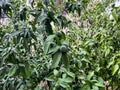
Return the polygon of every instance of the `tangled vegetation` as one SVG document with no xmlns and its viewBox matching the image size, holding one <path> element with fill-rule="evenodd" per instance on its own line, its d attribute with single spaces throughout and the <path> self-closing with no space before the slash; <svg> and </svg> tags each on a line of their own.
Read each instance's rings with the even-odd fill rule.
<svg viewBox="0 0 120 90">
<path fill-rule="evenodd" d="M 55 2 L 60 1 L 60 0 L 0 0 L 0 12 L 1 18 L 0 33 L 0 90 L 120 90 L 120 8 L 119 1 L 107 0 L 62 0 L 59 4 Z"/>
</svg>

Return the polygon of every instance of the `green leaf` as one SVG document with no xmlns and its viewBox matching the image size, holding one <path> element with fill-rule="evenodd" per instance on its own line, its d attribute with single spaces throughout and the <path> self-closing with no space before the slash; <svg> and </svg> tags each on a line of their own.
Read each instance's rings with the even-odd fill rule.
<svg viewBox="0 0 120 90">
<path fill-rule="evenodd" d="M 119 68 L 118 75 L 119 80 L 120 78 L 120 70 Z"/>
<path fill-rule="evenodd" d="M 25 68 L 25 72 L 26 78 L 29 78 L 30 76 L 31 75 L 29 66 L 26 66 Z"/>
<path fill-rule="evenodd" d="M 46 40 L 46 42 L 50 41 L 48 42 L 53 41 L 53 39 L 57 36 L 55 35 L 49 35 Z"/>
<path fill-rule="evenodd" d="M 95 83 L 95 86 L 102 87 L 106 87 L 101 83 Z"/>
<path fill-rule="evenodd" d="M 67 74 L 73 78 L 75 78 L 75 74 L 73 72 L 67 71 Z"/>
<path fill-rule="evenodd" d="M 94 71 L 89 71 L 88 76 L 87 74 L 87 79 L 90 80 L 94 74 Z"/>
<path fill-rule="evenodd" d="M 64 82 L 68 83 L 72 83 L 73 79 L 69 77 L 63 79 L 64 81 Z"/>
<path fill-rule="evenodd" d="M 101 83 L 104 83 L 104 81 L 102 77 L 98 77 L 98 81 Z"/>
<path fill-rule="evenodd" d="M 62 56 L 62 53 L 61 52 L 57 52 L 53 55 L 53 59 L 52 68 L 54 68 L 58 67 L 59 64 Z"/>
<path fill-rule="evenodd" d="M 50 81 L 54 81 L 54 75 L 52 75 L 46 78 L 44 79 Z"/>
<path fill-rule="evenodd" d="M 97 86 L 93 85 L 93 89 L 91 90 L 99 90 L 99 88 Z"/>
<path fill-rule="evenodd" d="M 112 12 L 112 16 L 114 17 L 115 21 L 118 21 L 118 15 L 114 12 Z"/>
<path fill-rule="evenodd" d="M 64 88 L 66 88 L 70 86 L 66 83 L 62 82 L 61 84 L 60 82 L 60 86 Z"/>
<path fill-rule="evenodd" d="M 64 32 L 60 32 L 62 33 L 62 39 L 64 39 L 65 41 L 66 37 Z"/>
<path fill-rule="evenodd" d="M 22 31 L 20 29 L 19 31 L 15 31 L 11 33 L 12 36 L 16 36 L 20 34 Z"/>
<path fill-rule="evenodd" d="M 112 75 L 114 75 L 119 68 L 119 65 L 117 64 L 113 66 L 112 71 Z"/>
<path fill-rule="evenodd" d="M 61 47 L 57 46 L 53 46 L 55 47 L 50 48 L 48 52 L 48 54 L 52 54 L 56 53 L 59 49 Z"/>
<path fill-rule="evenodd" d="M 89 85 L 85 85 L 80 89 L 83 90 L 91 90 L 90 86 Z"/>
<path fill-rule="evenodd" d="M 99 72 L 101 68 L 98 66 L 97 66 L 95 70 L 97 72 Z"/>
<path fill-rule="evenodd" d="M 10 77 L 14 75 L 16 73 L 17 69 L 17 65 L 16 65 L 12 66 L 12 67 L 9 72 L 8 75 Z"/>
<path fill-rule="evenodd" d="M 67 64 L 69 63 L 68 58 L 66 53 L 65 52 L 62 56 L 62 61 L 66 69 L 67 68 L 68 68 L 69 65 Z"/>
<path fill-rule="evenodd" d="M 107 68 L 111 68 L 109 67 L 115 63 L 115 61 L 113 60 L 109 62 L 107 66 Z"/>
<path fill-rule="evenodd" d="M 44 45 L 44 50 L 45 54 L 47 54 L 49 50 L 50 44 L 53 42 L 45 42 Z"/>
</svg>

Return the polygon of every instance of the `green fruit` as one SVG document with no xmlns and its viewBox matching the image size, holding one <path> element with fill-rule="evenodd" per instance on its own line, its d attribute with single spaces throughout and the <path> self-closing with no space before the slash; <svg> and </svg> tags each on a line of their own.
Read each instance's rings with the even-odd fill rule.
<svg viewBox="0 0 120 90">
<path fill-rule="evenodd" d="M 68 51 L 68 47 L 66 45 L 62 45 L 60 48 L 60 51 L 63 52 L 67 52 Z"/>
</svg>

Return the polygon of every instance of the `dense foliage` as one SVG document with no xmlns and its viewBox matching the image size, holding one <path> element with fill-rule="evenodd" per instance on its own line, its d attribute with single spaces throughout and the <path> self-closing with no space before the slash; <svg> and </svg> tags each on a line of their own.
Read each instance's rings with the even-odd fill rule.
<svg viewBox="0 0 120 90">
<path fill-rule="evenodd" d="M 0 90 L 107 90 L 111 88 L 111 90 L 120 90 L 120 30 L 120 5 L 112 0 L 98 0 L 96 3 L 96 0 L 61 0 L 61 3 L 57 4 L 57 0 L 27 0 L 27 4 L 25 0 L 0 0 L 0 12 L 1 18 L 0 33 Z"/>
</svg>

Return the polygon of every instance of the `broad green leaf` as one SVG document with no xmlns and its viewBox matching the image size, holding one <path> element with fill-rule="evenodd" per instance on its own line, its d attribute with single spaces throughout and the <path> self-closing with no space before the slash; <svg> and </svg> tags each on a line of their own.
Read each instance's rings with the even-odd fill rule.
<svg viewBox="0 0 120 90">
<path fill-rule="evenodd" d="M 85 85 L 80 89 L 83 90 L 91 90 L 90 86 L 89 85 Z"/>
<path fill-rule="evenodd" d="M 64 88 L 67 88 L 69 85 L 66 83 L 62 82 L 61 84 L 60 82 L 60 86 Z"/>
<path fill-rule="evenodd" d="M 66 68 L 63 67 L 59 70 L 62 72 L 67 72 Z"/>
<path fill-rule="evenodd" d="M 26 66 L 25 68 L 25 72 L 26 78 L 29 78 L 31 74 L 29 66 Z"/>
<path fill-rule="evenodd" d="M 41 90 L 43 89 L 39 86 L 38 86 L 34 89 L 37 90 Z"/>
<path fill-rule="evenodd" d="M 73 72 L 67 71 L 67 74 L 73 78 L 75 78 L 75 74 Z"/>
<path fill-rule="evenodd" d="M 66 78 L 67 76 L 67 74 L 65 72 L 63 75 L 62 73 L 62 78 Z"/>
<path fill-rule="evenodd" d="M 110 68 L 111 65 L 114 65 L 115 61 L 113 60 L 109 62 L 107 66 L 107 68 Z"/>
<path fill-rule="evenodd" d="M 92 90 L 99 90 L 99 88 L 97 86 L 93 85 L 92 88 Z"/>
<path fill-rule="evenodd" d="M 80 54 L 83 55 L 87 55 L 87 51 L 86 51 L 83 49 L 82 48 Z"/>
<path fill-rule="evenodd" d="M 61 47 L 57 46 L 53 46 L 53 47 L 49 49 L 48 54 L 52 54 L 56 53 L 59 49 Z"/>
<path fill-rule="evenodd" d="M 90 62 L 88 59 L 84 58 L 82 58 L 81 61 L 83 61 L 87 63 L 91 63 Z"/>
<path fill-rule="evenodd" d="M 56 52 L 53 56 L 53 62 L 51 67 L 54 68 L 58 67 L 62 57 L 62 53 L 60 52 Z"/>
<path fill-rule="evenodd" d="M 97 72 L 99 72 L 100 71 L 100 67 L 98 65 L 95 70 Z"/>
<path fill-rule="evenodd" d="M 114 17 L 115 21 L 118 21 L 118 15 L 114 12 L 112 12 L 112 16 Z"/>
<path fill-rule="evenodd" d="M 118 74 L 119 80 L 120 78 L 120 70 L 119 68 Z"/>
<path fill-rule="evenodd" d="M 16 73 L 17 69 L 17 65 L 16 65 L 12 66 L 12 67 L 9 72 L 8 75 L 10 77 L 14 75 Z"/>
<path fill-rule="evenodd" d="M 68 83 L 72 83 L 73 79 L 69 77 L 65 78 L 63 78 L 64 82 Z"/>
<path fill-rule="evenodd" d="M 22 31 L 21 30 L 19 31 L 14 31 L 12 34 L 12 36 L 16 36 L 20 34 Z"/>
<path fill-rule="evenodd" d="M 25 64 L 21 63 L 19 63 L 20 68 L 21 67 L 25 67 Z"/>
<path fill-rule="evenodd" d="M 63 54 L 62 55 L 62 61 L 66 69 L 67 68 L 68 68 L 69 63 L 68 58 L 66 53 L 65 53 Z"/>
<path fill-rule="evenodd" d="M 109 56 L 110 50 L 110 48 L 107 48 L 105 54 L 105 58 L 108 54 Z"/>
<path fill-rule="evenodd" d="M 54 75 L 52 75 L 50 76 L 45 78 L 45 80 L 52 81 L 54 81 Z"/>
<path fill-rule="evenodd" d="M 95 83 L 95 86 L 102 87 L 106 87 L 101 83 Z"/>
<path fill-rule="evenodd" d="M 89 71 L 88 75 L 87 76 L 88 81 L 89 80 L 93 77 L 94 73 L 94 71 Z"/>
<path fill-rule="evenodd" d="M 65 41 L 66 37 L 64 32 L 60 32 L 62 33 L 62 39 L 64 39 Z"/>
<path fill-rule="evenodd" d="M 84 81 L 85 77 L 84 75 L 80 75 L 79 74 L 78 79 L 82 79 L 81 80 L 83 79 Z"/>
<path fill-rule="evenodd" d="M 49 50 L 49 48 L 52 42 L 45 42 L 44 45 L 44 50 L 45 54 L 47 54 Z"/>
<path fill-rule="evenodd" d="M 49 35 L 46 40 L 46 42 L 54 41 L 52 40 L 57 36 L 55 35 Z"/>
<path fill-rule="evenodd" d="M 114 75 L 119 68 L 119 65 L 117 64 L 113 66 L 112 71 L 112 75 Z"/>
<path fill-rule="evenodd" d="M 97 81 L 99 80 L 90 80 L 90 82 L 95 83 L 99 82 Z"/>
<path fill-rule="evenodd" d="M 120 59 L 118 59 L 117 64 L 120 64 Z"/>
<path fill-rule="evenodd" d="M 104 81 L 102 77 L 98 77 L 98 81 L 101 83 L 104 83 Z"/>
</svg>

